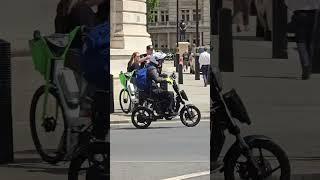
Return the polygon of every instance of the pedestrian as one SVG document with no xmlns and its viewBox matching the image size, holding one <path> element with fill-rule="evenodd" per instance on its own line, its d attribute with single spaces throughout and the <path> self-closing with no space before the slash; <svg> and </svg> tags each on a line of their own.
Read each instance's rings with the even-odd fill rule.
<svg viewBox="0 0 320 180">
<path fill-rule="evenodd" d="M 199 59 L 199 63 L 203 76 L 204 82 L 204 86 L 205 88 L 208 84 L 208 74 L 210 62 L 210 55 L 207 51 L 207 48 L 204 48 L 204 52 L 201 53 Z"/>
<path fill-rule="evenodd" d="M 311 56 L 312 58 L 311 49 L 312 49 L 313 29 L 315 21 L 315 16 L 316 12 L 320 5 L 319 0 L 303 0 L 305 1 L 297 0 L 285 0 L 288 10 L 293 14 L 290 21 L 288 25 L 288 30 L 295 34 L 297 47 L 300 59 L 302 70 L 302 80 L 306 80 L 309 79 L 312 72 L 312 61 Z"/>
<path fill-rule="evenodd" d="M 188 70 L 189 59 L 189 55 L 187 51 L 183 54 L 183 61 L 184 71 Z"/>
</svg>

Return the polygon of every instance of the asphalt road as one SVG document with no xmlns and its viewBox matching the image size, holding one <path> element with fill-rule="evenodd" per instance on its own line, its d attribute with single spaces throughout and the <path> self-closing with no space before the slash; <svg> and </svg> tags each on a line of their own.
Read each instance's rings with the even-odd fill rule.
<svg viewBox="0 0 320 180">
<path fill-rule="evenodd" d="M 111 179 L 124 179 L 128 180 L 132 179 L 147 180 L 156 180 L 168 178 L 196 172 L 209 171 L 209 162 L 210 154 L 209 150 L 210 146 L 209 141 L 209 121 L 204 119 L 198 126 L 191 128 L 187 128 L 180 122 L 170 122 L 170 121 L 151 124 L 150 128 L 143 130 L 137 129 L 130 124 L 118 125 L 112 126 L 111 133 Z"/>
</svg>

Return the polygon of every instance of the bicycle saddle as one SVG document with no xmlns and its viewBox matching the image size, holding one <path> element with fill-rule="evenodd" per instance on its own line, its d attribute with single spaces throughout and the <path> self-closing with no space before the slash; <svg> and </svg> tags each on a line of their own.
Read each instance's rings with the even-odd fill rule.
<svg viewBox="0 0 320 180">
<path fill-rule="evenodd" d="M 44 36 L 44 38 L 46 41 L 48 45 L 48 46 L 52 52 L 55 56 L 61 56 L 63 53 L 66 47 L 68 46 L 69 42 L 69 35 L 67 34 L 60 34 L 56 33 L 48 36 Z"/>
</svg>

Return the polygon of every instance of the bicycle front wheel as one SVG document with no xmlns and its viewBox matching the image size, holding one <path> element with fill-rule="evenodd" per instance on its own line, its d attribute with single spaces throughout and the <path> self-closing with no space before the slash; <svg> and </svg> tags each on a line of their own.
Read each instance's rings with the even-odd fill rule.
<svg viewBox="0 0 320 180">
<path fill-rule="evenodd" d="M 64 146 L 65 148 L 64 136 L 67 126 L 63 109 L 59 100 L 57 92 L 54 88 L 49 88 L 49 91 L 46 105 L 44 105 L 45 93 L 45 86 L 41 86 L 35 93 L 32 100 L 30 112 L 30 125 L 32 138 L 36 149 L 39 154 L 43 160 L 49 163 L 54 164 L 58 162 L 63 159 L 64 155 Z M 45 108 L 47 113 L 43 113 Z"/>
</svg>

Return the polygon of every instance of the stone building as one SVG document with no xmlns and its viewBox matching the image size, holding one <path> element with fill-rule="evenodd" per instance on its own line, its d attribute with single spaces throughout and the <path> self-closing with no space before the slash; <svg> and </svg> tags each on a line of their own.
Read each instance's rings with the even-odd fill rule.
<svg viewBox="0 0 320 180">
<path fill-rule="evenodd" d="M 177 0 L 160 0 L 160 4 L 158 8 L 153 12 L 154 14 L 153 18 L 148 24 L 148 32 L 150 33 L 153 45 L 157 48 L 163 48 L 174 49 L 176 46 L 176 37 L 177 35 L 176 30 L 177 26 L 176 22 L 177 12 Z M 186 32 L 186 41 L 192 43 L 196 43 L 196 0 L 179 0 L 179 21 L 184 19 L 187 24 L 188 28 Z M 210 0 L 199 0 L 199 37 L 200 45 L 210 45 Z"/>
<path fill-rule="evenodd" d="M 150 34 L 147 32 L 146 11 L 146 0 L 110 0 L 111 14 L 110 18 L 111 30 L 111 43 L 111 47 L 110 51 L 111 55 L 111 74 L 118 74 L 120 70 L 126 70 L 127 63 L 129 60 L 133 52 L 145 53 L 147 45 L 151 44 Z"/>
</svg>

